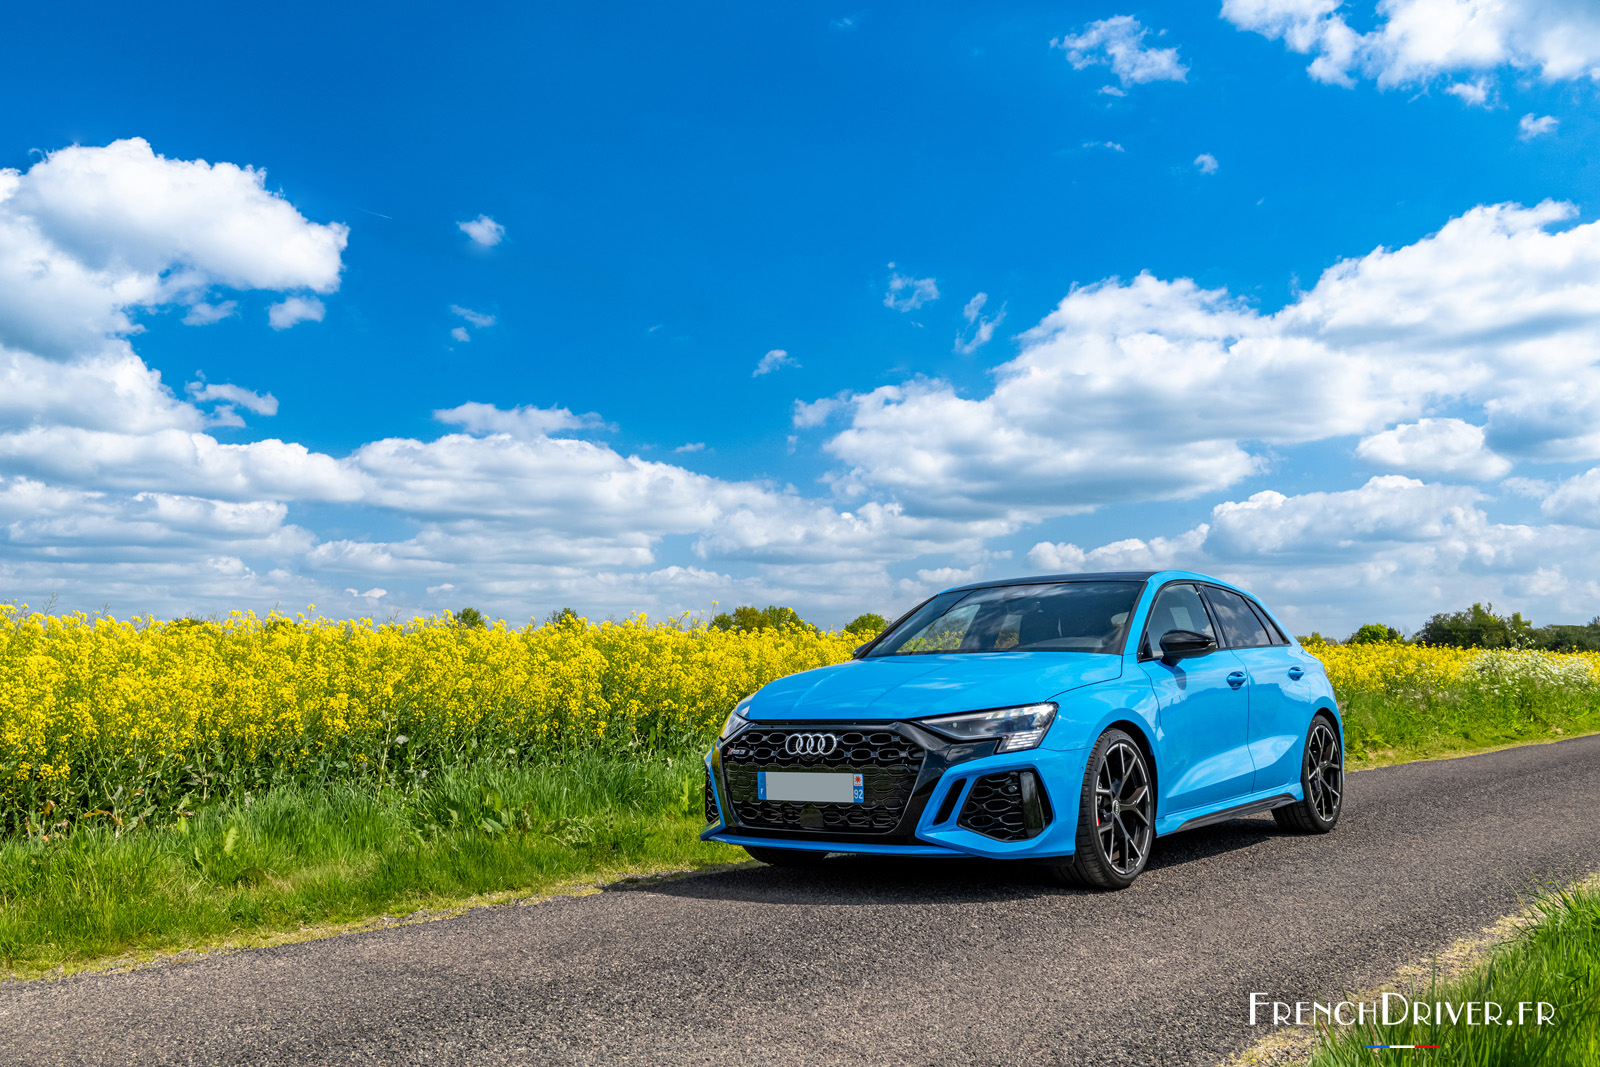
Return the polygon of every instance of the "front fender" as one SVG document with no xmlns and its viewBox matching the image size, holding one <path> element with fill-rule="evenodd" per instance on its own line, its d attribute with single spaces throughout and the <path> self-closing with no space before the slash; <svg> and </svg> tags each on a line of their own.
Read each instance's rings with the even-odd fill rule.
<svg viewBox="0 0 1600 1067">
<path fill-rule="evenodd" d="M 1114 723 L 1122 721 L 1131 722 L 1143 732 L 1146 743 L 1153 749 L 1158 727 L 1158 707 L 1152 687 L 1143 672 L 1134 676 L 1125 675 L 1117 680 L 1093 685 L 1073 691 L 1059 698 L 1057 717 L 1042 747 L 1062 751 L 1090 747 Z"/>
</svg>

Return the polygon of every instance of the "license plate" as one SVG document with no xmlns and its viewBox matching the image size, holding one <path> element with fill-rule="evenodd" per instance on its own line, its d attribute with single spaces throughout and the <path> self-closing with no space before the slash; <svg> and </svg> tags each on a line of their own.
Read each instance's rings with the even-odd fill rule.
<svg viewBox="0 0 1600 1067">
<path fill-rule="evenodd" d="M 758 799 L 766 801 L 779 801 L 825 803 L 862 803 L 864 799 L 863 775 L 858 773 L 789 772 L 758 772 Z"/>
</svg>

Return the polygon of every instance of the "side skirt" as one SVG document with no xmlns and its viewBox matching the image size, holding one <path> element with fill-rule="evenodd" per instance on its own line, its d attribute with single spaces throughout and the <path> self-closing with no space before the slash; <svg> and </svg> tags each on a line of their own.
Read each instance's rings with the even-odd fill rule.
<svg viewBox="0 0 1600 1067">
<path fill-rule="evenodd" d="M 1253 801 L 1220 811 L 1187 820 L 1170 833 L 1198 828 L 1273 809 L 1297 802 L 1298 798 L 1288 794 L 1280 794 L 1275 796 Z"/>
</svg>

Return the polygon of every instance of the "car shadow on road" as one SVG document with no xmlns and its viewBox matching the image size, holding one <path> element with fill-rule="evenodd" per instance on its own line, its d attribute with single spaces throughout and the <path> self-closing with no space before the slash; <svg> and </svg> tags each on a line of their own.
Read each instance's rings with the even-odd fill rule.
<svg viewBox="0 0 1600 1067">
<path fill-rule="evenodd" d="M 1096 891 L 1056 883 L 1048 872 L 1029 862 L 852 855 L 834 855 L 814 867 L 786 868 L 754 862 L 663 880 L 621 882 L 605 887 L 608 892 L 640 892 L 714 900 L 731 900 L 793 905 L 903 903 L 909 898 L 922 903 L 969 903 L 1091 893 Z M 1280 835 L 1271 819 L 1243 818 L 1158 839 L 1147 870 L 1171 868 L 1255 846 Z"/>
</svg>

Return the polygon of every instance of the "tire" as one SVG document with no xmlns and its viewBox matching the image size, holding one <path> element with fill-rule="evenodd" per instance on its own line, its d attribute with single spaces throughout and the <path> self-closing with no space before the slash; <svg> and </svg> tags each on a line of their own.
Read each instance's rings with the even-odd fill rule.
<svg viewBox="0 0 1600 1067">
<path fill-rule="evenodd" d="M 1342 809 L 1342 795 L 1344 787 L 1343 752 L 1337 726 L 1327 713 L 1320 713 L 1314 717 L 1308 730 L 1302 761 L 1302 786 L 1304 799 L 1272 811 L 1273 816 L 1279 828 L 1294 833 L 1317 834 L 1330 832 L 1337 823 Z"/>
<path fill-rule="evenodd" d="M 1081 791 L 1075 855 L 1047 867 L 1058 881 L 1107 890 L 1119 890 L 1130 886 L 1146 866 L 1154 840 L 1155 794 L 1148 759 L 1136 741 L 1121 729 L 1112 728 L 1100 736 L 1090 753 Z"/>
<path fill-rule="evenodd" d="M 795 868 L 805 868 L 817 866 L 824 862 L 828 854 L 820 851 L 773 848 L 754 846 L 743 846 L 750 857 L 762 863 L 778 867 Z"/>
</svg>

